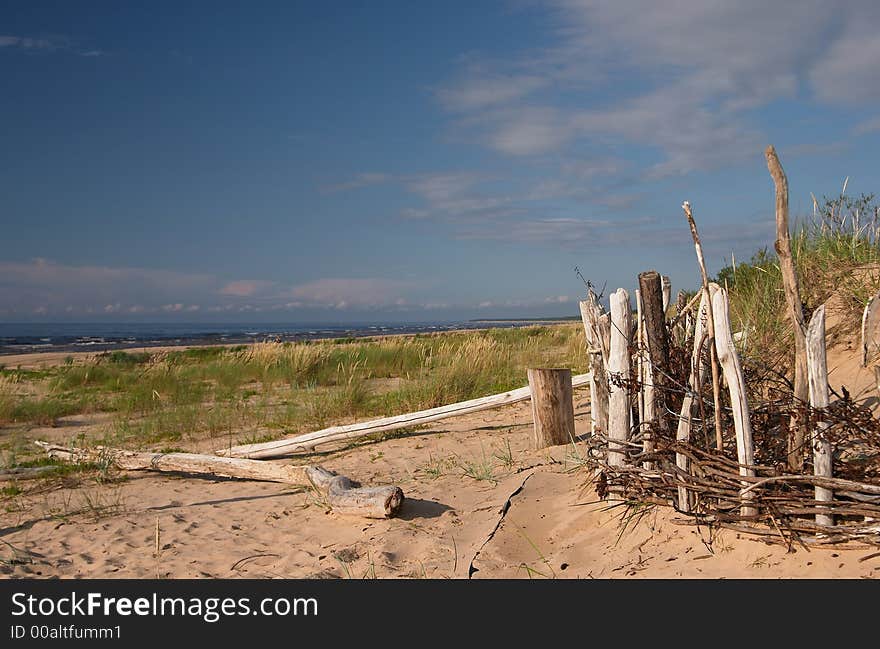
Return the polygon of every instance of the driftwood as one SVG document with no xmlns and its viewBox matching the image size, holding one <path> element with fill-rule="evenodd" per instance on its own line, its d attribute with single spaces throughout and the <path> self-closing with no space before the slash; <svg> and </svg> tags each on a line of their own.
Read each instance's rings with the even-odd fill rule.
<svg viewBox="0 0 880 649">
<path fill-rule="evenodd" d="M 52 457 L 77 463 L 90 462 L 114 466 L 126 470 L 144 470 L 217 476 L 260 481 L 267 481 L 306 487 L 313 486 L 324 494 L 330 507 L 340 514 L 354 514 L 372 518 L 389 518 L 396 515 L 404 499 L 403 491 L 398 486 L 366 487 L 355 487 L 347 477 L 337 475 L 320 466 L 297 466 L 237 458 L 226 458 L 200 454 L 139 452 L 101 447 L 90 449 L 64 447 L 37 440 L 36 444 L 42 448 Z"/>
<path fill-rule="evenodd" d="M 380 432 L 399 429 L 490 409 L 531 399 L 530 387 L 526 386 L 511 391 L 415 412 L 365 421 L 347 425 L 335 426 L 293 437 L 262 443 L 237 446 L 216 451 L 217 455 L 258 459 L 267 459 L 281 457 L 300 451 L 311 451 L 319 444 L 359 438 Z M 592 374 L 588 373 L 572 377 L 572 388 L 588 385 Z"/>
<path fill-rule="evenodd" d="M 575 433 L 571 373 L 570 369 L 535 369 L 527 369 L 529 385 L 532 394 L 531 401 L 534 426 L 534 447 L 539 449 L 573 442 Z"/>
<path fill-rule="evenodd" d="M 655 271 L 646 271 L 638 275 L 644 317 L 643 328 L 644 341 L 647 345 L 648 357 L 644 379 L 651 387 L 650 394 L 645 392 L 645 442 L 644 447 L 646 454 L 653 451 L 653 439 L 655 431 L 662 436 L 668 434 L 669 428 L 664 388 L 667 382 L 666 378 L 669 374 L 669 346 L 666 329 L 664 299 L 668 299 L 660 275 Z M 653 468 L 653 463 L 647 462 L 645 468 Z"/>
<path fill-rule="evenodd" d="M 603 331 L 606 327 L 608 320 L 604 318 L 594 292 L 590 289 L 588 299 L 579 303 L 590 360 L 591 377 L 589 382 L 590 390 L 591 432 L 600 431 L 607 434 L 608 422 L 608 386 L 606 368 L 608 352 Z"/>
<path fill-rule="evenodd" d="M 750 467 L 754 464 L 754 449 L 749 409 L 747 401 L 744 378 L 739 358 L 734 346 L 729 321 L 727 291 L 714 283 L 709 285 L 712 298 L 712 309 L 715 315 L 716 336 L 715 341 L 718 356 L 729 390 L 734 422 L 738 460 L 740 467 L 740 475 L 750 477 L 755 475 L 754 469 Z M 743 516 L 755 515 L 756 510 L 752 507 L 744 505 L 742 509 Z M 751 494 L 743 492 L 743 501 L 751 499 Z"/>
<path fill-rule="evenodd" d="M 662 307 L 665 315 L 670 303 L 672 287 L 671 280 L 669 277 L 664 275 L 662 278 Z"/>
<path fill-rule="evenodd" d="M 688 221 L 695 247 L 696 254 L 702 277 L 702 291 L 706 299 L 707 307 L 707 321 L 706 330 L 708 337 L 708 343 L 710 351 L 710 364 L 712 375 L 712 381 L 714 409 L 717 414 L 721 411 L 720 394 L 720 379 L 718 365 L 718 360 L 715 342 L 715 328 L 712 301 L 709 289 L 709 281 L 704 259 L 701 242 L 692 213 L 691 207 L 688 201 L 684 201 L 682 207 Z M 716 450 L 723 451 L 723 437 L 720 417 L 715 416 Z"/>
<path fill-rule="evenodd" d="M 788 184 L 786 176 L 773 146 L 768 146 L 765 152 L 768 168 L 774 183 L 776 200 L 775 208 L 776 224 L 776 234 L 775 247 L 779 260 L 784 294 L 789 314 L 793 325 L 795 346 L 794 381 L 794 399 L 802 403 L 807 403 L 809 396 L 806 353 L 806 329 L 799 289 L 799 284 L 791 250 L 789 226 Z M 789 449 L 789 469 L 793 472 L 800 472 L 803 468 L 804 456 L 805 422 L 801 421 L 795 409 L 790 424 Z"/>
<path fill-rule="evenodd" d="M 825 328 L 825 306 L 823 303 L 812 315 L 806 334 L 806 351 L 809 383 L 810 407 L 818 411 L 824 411 L 829 406 L 829 392 L 826 353 Z M 832 478 L 832 446 L 823 432 L 829 427 L 827 422 L 819 421 L 811 434 L 815 475 L 828 478 Z M 815 501 L 828 502 L 833 499 L 833 492 L 827 488 L 815 486 Z M 816 523 L 820 525 L 834 525 L 833 515 L 816 513 Z"/>
<path fill-rule="evenodd" d="M 708 308 L 707 301 L 703 293 L 703 298 L 700 303 L 695 325 L 694 346 L 691 361 L 691 370 L 689 382 L 689 389 L 683 397 L 676 437 L 677 442 L 690 443 L 693 418 L 694 398 L 695 393 L 700 399 L 699 390 L 705 373 L 705 369 L 701 353 L 706 340 L 705 323 L 703 316 Z M 678 491 L 679 508 L 684 512 L 689 512 L 691 508 L 691 495 L 685 486 L 679 486 Z M 690 461 L 687 455 L 683 453 L 676 453 L 676 465 L 686 475 L 690 470 Z"/>
<path fill-rule="evenodd" d="M 863 367 L 867 367 L 869 363 L 874 362 L 880 354 L 880 294 L 873 297 L 867 304 L 863 313 L 861 331 L 861 350 L 862 354 L 861 361 Z"/>
<path fill-rule="evenodd" d="M 619 443 L 629 441 L 631 425 L 630 419 L 631 415 L 628 391 L 619 381 L 629 379 L 630 359 L 629 350 L 631 330 L 631 308 L 627 291 L 621 288 L 610 295 L 611 327 L 610 353 L 608 370 L 610 378 L 609 385 L 609 436 L 608 463 L 613 466 L 621 465 L 625 462 L 624 446 Z"/>
</svg>

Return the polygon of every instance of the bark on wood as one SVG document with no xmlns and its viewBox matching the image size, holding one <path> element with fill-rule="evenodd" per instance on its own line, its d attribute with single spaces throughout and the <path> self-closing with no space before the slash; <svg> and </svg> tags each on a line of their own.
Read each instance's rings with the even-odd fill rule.
<svg viewBox="0 0 880 649">
<path fill-rule="evenodd" d="M 588 300 L 579 302 L 590 361 L 590 391 L 591 431 L 594 435 L 596 432 L 607 433 L 608 427 L 608 385 L 605 367 L 602 336 L 600 328 L 601 312 L 596 298 L 591 289 Z"/>
<path fill-rule="evenodd" d="M 712 297 L 712 308 L 715 317 L 716 337 L 715 342 L 718 354 L 718 358 L 724 372 L 724 376 L 728 386 L 733 414 L 740 476 L 754 476 L 754 450 L 750 417 L 741 365 L 732 338 L 729 321 L 727 291 L 714 284 L 710 284 L 710 293 Z M 743 516 L 752 516 L 756 514 L 756 510 L 744 503 L 752 499 L 752 493 L 744 493 L 742 512 Z"/>
<path fill-rule="evenodd" d="M 610 295 L 611 321 L 609 375 L 617 379 L 628 380 L 630 371 L 630 362 L 629 349 L 632 323 L 630 302 L 627 291 L 621 288 Z M 625 462 L 624 450 L 626 445 L 616 445 L 615 441 L 625 442 L 629 440 L 631 426 L 629 396 L 625 388 L 610 380 L 609 389 L 609 433 L 608 464 L 612 466 L 622 466 Z"/>
<path fill-rule="evenodd" d="M 869 301 L 864 310 L 862 320 L 861 334 L 862 366 L 866 367 L 880 356 L 880 294 L 877 294 Z"/>
<path fill-rule="evenodd" d="M 647 344 L 648 356 L 647 370 L 645 380 L 652 385 L 649 398 L 646 392 L 645 417 L 646 451 L 653 451 L 654 445 L 652 439 L 655 429 L 662 434 L 668 432 L 669 424 L 666 412 L 664 387 L 667 382 L 665 377 L 669 375 L 669 353 L 663 301 L 663 290 L 661 276 L 655 271 L 647 271 L 639 274 L 640 291 L 642 298 L 644 318 L 644 337 Z"/>
<path fill-rule="evenodd" d="M 75 449 L 38 441 L 34 442 L 53 457 L 77 463 L 93 462 L 111 465 L 127 470 L 147 470 L 165 472 L 176 472 L 275 482 L 299 486 L 313 486 L 324 494 L 330 507 L 339 513 L 360 515 L 371 518 L 391 518 L 398 512 L 404 498 L 402 490 L 395 486 L 369 487 L 354 487 L 350 479 L 335 474 L 319 466 L 294 466 L 254 460 L 187 453 L 162 453 L 138 452 L 100 447 L 89 449 Z"/>
<path fill-rule="evenodd" d="M 528 379 L 531 392 L 531 400 L 534 425 L 534 448 L 538 449 L 574 442 L 574 411 L 573 406 L 571 373 L 570 369 L 554 369 L 532 368 L 527 370 Z"/>
<path fill-rule="evenodd" d="M 702 277 L 702 291 L 706 297 L 707 307 L 707 330 L 710 353 L 710 364 L 712 375 L 713 397 L 715 416 L 716 450 L 723 451 L 723 433 L 720 418 L 720 379 L 718 367 L 719 363 L 715 341 L 715 330 L 712 300 L 709 289 L 709 282 L 701 243 L 689 202 L 685 201 L 682 206 L 688 221 L 695 247 L 696 254 Z"/>
<path fill-rule="evenodd" d="M 702 383 L 705 372 L 701 351 L 705 343 L 704 337 L 706 332 L 705 319 L 705 314 L 708 308 L 707 301 L 704 294 L 700 304 L 696 320 L 689 386 L 689 390 L 683 399 L 676 436 L 677 441 L 689 443 L 691 435 L 695 395 L 700 398 L 699 387 Z M 692 507 L 692 496 L 684 486 L 678 487 L 679 507 L 683 512 L 690 512 Z M 676 453 L 676 466 L 686 473 L 690 473 L 690 461 L 686 454 Z"/>
<path fill-rule="evenodd" d="M 647 399 L 653 400 L 653 384 L 646 381 L 646 362 L 648 358 L 647 347 L 644 338 L 644 323 L 641 293 L 637 288 L 635 292 L 636 310 L 636 332 L 635 337 L 636 361 L 636 377 L 640 387 L 637 397 L 638 423 L 641 428 L 646 422 L 645 404 Z M 649 419 L 653 422 L 653 416 Z"/>
<path fill-rule="evenodd" d="M 495 408 L 529 399 L 531 389 L 527 386 L 506 392 L 420 411 L 345 425 L 332 427 L 290 438 L 255 444 L 236 446 L 215 451 L 218 455 L 234 457 L 243 457 L 255 459 L 265 459 L 281 457 L 300 451 L 311 451 L 319 444 L 359 438 L 380 432 L 408 427 Z M 572 377 L 572 387 L 588 386 L 591 375 L 588 373 Z"/>
<path fill-rule="evenodd" d="M 812 315 L 806 334 L 806 350 L 808 369 L 808 379 L 810 402 L 811 407 L 821 413 L 829 406 L 829 392 L 826 353 L 825 328 L 825 305 L 821 305 Z M 828 478 L 832 478 L 832 446 L 823 433 L 828 426 L 827 422 L 819 421 L 811 434 L 811 441 L 813 452 L 814 475 Z M 833 501 L 833 491 L 816 485 L 815 490 L 815 501 L 828 502 Z M 834 516 L 830 514 L 816 514 L 816 523 L 829 526 L 834 524 Z"/>
<path fill-rule="evenodd" d="M 783 290 L 790 318 L 793 325 L 795 345 L 794 374 L 794 398 L 802 403 L 807 403 L 809 396 L 806 355 L 805 324 L 799 290 L 799 283 L 793 260 L 789 228 L 788 184 L 786 176 L 773 146 L 768 146 L 765 152 L 768 168 L 775 187 L 776 251 L 779 259 L 783 285 Z M 799 421 L 796 407 L 791 418 L 788 453 L 789 469 L 794 472 L 802 472 L 804 459 L 804 442 L 806 434 L 806 422 Z"/>
</svg>

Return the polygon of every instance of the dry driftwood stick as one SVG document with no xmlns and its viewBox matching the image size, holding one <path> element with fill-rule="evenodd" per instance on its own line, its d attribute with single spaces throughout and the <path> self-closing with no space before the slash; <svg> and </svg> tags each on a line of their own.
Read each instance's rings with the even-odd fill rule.
<svg viewBox="0 0 880 649">
<path fill-rule="evenodd" d="M 600 331 L 600 324 L 601 312 L 595 295 L 591 288 L 588 300 L 579 302 L 590 361 L 591 377 L 589 382 L 591 397 L 590 407 L 591 413 L 591 432 L 600 431 L 607 434 L 608 420 L 608 386 L 604 359 L 607 355 L 603 350 L 604 345 Z"/>
<path fill-rule="evenodd" d="M 786 176 L 773 146 L 767 146 L 765 154 L 769 171 L 775 186 L 775 205 L 776 233 L 775 248 L 779 259 L 785 299 L 793 326 L 795 345 L 794 384 L 794 398 L 801 403 L 808 403 L 809 395 L 806 354 L 805 323 L 799 289 L 799 284 L 792 254 L 789 227 L 788 185 Z M 804 441 L 806 437 L 806 423 L 798 420 L 798 409 L 794 407 L 790 423 L 789 449 L 788 456 L 789 469 L 794 472 L 799 472 L 803 469 L 804 455 Z"/>
<path fill-rule="evenodd" d="M 691 362 L 691 370 L 689 384 L 690 389 L 685 395 L 683 399 L 676 436 L 677 441 L 689 443 L 690 439 L 693 417 L 694 395 L 701 385 L 705 370 L 701 357 L 701 350 L 704 343 L 705 327 L 704 321 L 702 316 L 708 307 L 705 295 L 701 293 L 704 297 L 701 301 L 695 326 L 694 345 Z M 691 510 L 691 496 L 685 486 L 678 486 L 679 508 L 686 513 Z M 688 456 L 677 451 L 676 456 L 676 466 L 686 473 L 690 473 L 690 464 Z M 701 398 L 698 393 L 697 398 Z"/>
<path fill-rule="evenodd" d="M 720 417 L 720 381 L 716 345 L 714 344 L 715 334 L 714 316 L 711 296 L 709 292 L 709 282 L 704 259 L 701 242 L 698 233 L 689 202 L 685 201 L 682 206 L 689 224 L 702 277 L 702 291 L 706 297 L 707 307 L 707 322 L 706 331 L 708 335 L 708 343 L 710 350 L 710 363 L 712 375 L 714 409 L 716 414 L 715 419 L 716 449 L 723 452 L 723 438 Z"/>
<path fill-rule="evenodd" d="M 740 474 L 744 476 L 755 476 L 755 471 L 751 467 L 754 463 L 754 449 L 751 425 L 744 380 L 739 358 L 734 346 L 729 323 L 727 291 L 713 283 L 709 285 L 715 319 L 716 335 L 715 342 L 718 353 L 718 358 L 723 370 L 728 387 L 733 413 L 738 459 L 740 465 Z M 752 516 L 758 513 L 755 509 L 744 504 L 742 511 L 742 516 Z M 752 494 L 743 492 L 744 503 L 752 498 Z"/>
<path fill-rule="evenodd" d="M 809 380 L 810 405 L 814 409 L 820 411 L 827 409 L 829 402 L 829 392 L 826 353 L 825 328 L 825 305 L 823 304 L 813 313 L 806 332 L 806 351 Z M 832 447 L 824 433 L 829 424 L 821 420 L 812 432 L 811 437 L 815 475 L 830 478 L 832 477 Z M 828 502 L 833 501 L 833 491 L 816 485 L 815 490 L 815 501 Z M 817 514 L 815 520 L 818 525 L 834 525 L 834 517 L 830 514 Z"/>
<path fill-rule="evenodd" d="M 531 389 L 527 386 L 506 392 L 420 411 L 345 425 L 331 427 L 294 437 L 262 443 L 237 446 L 215 451 L 218 455 L 234 457 L 243 457 L 255 459 L 266 459 L 280 457 L 299 451 L 312 451 L 316 445 L 332 442 L 357 438 L 380 432 L 398 429 L 495 408 L 529 399 Z M 572 387 L 588 386 L 591 375 L 588 373 L 572 377 Z"/>
<path fill-rule="evenodd" d="M 628 294 L 625 289 L 621 288 L 610 295 L 611 319 L 611 331 L 609 368 L 609 375 L 627 380 L 629 376 L 630 366 L 629 348 L 631 331 L 631 308 Z M 626 388 L 610 381 L 609 390 L 609 431 L 608 464 L 612 466 L 624 465 L 625 457 L 623 451 L 625 447 L 616 443 L 617 441 L 626 442 L 629 438 L 631 425 L 629 396 Z"/>
<path fill-rule="evenodd" d="M 573 442 L 575 433 L 571 373 L 570 369 L 553 369 L 531 368 L 526 371 L 532 396 L 531 400 L 534 428 L 534 447 L 539 449 Z"/>
<path fill-rule="evenodd" d="M 880 294 L 873 297 L 866 305 L 863 313 L 861 331 L 862 366 L 867 367 L 869 363 L 873 362 L 880 353 Z"/>
<path fill-rule="evenodd" d="M 299 486 L 313 486 L 324 493 L 331 508 L 338 513 L 355 514 L 372 518 L 388 518 L 396 515 L 404 499 L 403 492 L 399 487 L 391 486 L 355 488 L 349 479 L 335 474 L 319 466 L 293 466 L 255 460 L 186 453 L 162 453 L 138 452 L 100 447 L 92 449 L 69 448 L 41 441 L 36 441 L 50 456 L 72 462 L 94 462 L 111 464 L 124 470 L 147 470 L 165 472 L 176 472 L 275 482 Z"/>
</svg>

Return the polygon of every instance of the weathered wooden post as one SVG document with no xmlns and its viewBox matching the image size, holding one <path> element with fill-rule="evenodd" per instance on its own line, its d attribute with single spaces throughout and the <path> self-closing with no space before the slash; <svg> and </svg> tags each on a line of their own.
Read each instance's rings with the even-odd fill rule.
<svg viewBox="0 0 880 649">
<path fill-rule="evenodd" d="M 788 464 L 791 471 L 798 473 L 802 472 L 804 459 L 805 422 L 800 421 L 797 414 L 797 402 L 807 403 L 809 395 L 806 362 L 806 340 L 804 316 L 799 291 L 799 284 L 792 253 L 789 226 L 789 196 L 787 179 L 774 147 L 770 145 L 765 152 L 768 168 L 775 186 L 775 206 L 776 232 L 775 249 L 778 255 L 784 294 L 790 318 L 793 324 L 795 347 L 794 370 L 794 389 L 795 407 L 790 423 L 790 429 L 788 453 Z"/>
<path fill-rule="evenodd" d="M 591 373 L 590 387 L 591 401 L 590 407 L 591 415 L 591 432 L 595 434 L 598 430 L 603 434 L 607 434 L 608 428 L 608 385 L 605 359 L 608 353 L 602 332 L 602 314 L 595 295 L 591 289 L 587 300 L 580 301 L 579 305 L 586 338 L 587 350 L 590 359 Z"/>
<path fill-rule="evenodd" d="M 571 371 L 567 369 L 535 369 L 527 369 L 531 398 L 534 427 L 534 446 L 538 449 L 572 442 L 575 434 Z"/>
<path fill-rule="evenodd" d="M 650 381 L 646 381 L 646 363 L 648 357 L 644 334 L 644 322 L 641 295 L 639 290 L 635 290 L 636 310 L 636 329 L 634 345 L 636 352 L 636 377 L 640 387 L 637 396 L 638 423 L 641 427 L 646 421 L 645 402 L 653 400 L 653 385 Z"/>
<path fill-rule="evenodd" d="M 806 331 L 806 350 L 810 404 L 814 410 L 822 411 L 829 406 L 829 392 L 826 354 L 825 331 L 825 306 L 821 305 L 813 314 Z M 828 478 L 832 478 L 832 448 L 823 431 L 829 426 L 827 422 L 819 421 L 811 432 L 811 439 L 813 451 L 814 475 Z M 815 486 L 815 501 L 830 502 L 834 497 L 831 489 Z M 816 524 L 830 526 L 834 524 L 833 514 L 816 514 Z"/>
<path fill-rule="evenodd" d="M 610 296 L 611 334 L 610 338 L 609 375 L 617 379 L 628 380 L 630 371 L 630 360 L 629 351 L 631 331 L 631 310 L 629 296 L 625 289 L 620 288 Z M 608 465 L 613 466 L 621 466 L 625 464 L 625 444 L 616 444 L 615 441 L 625 442 L 629 440 L 631 425 L 629 395 L 627 389 L 610 380 L 609 385 L 609 432 Z"/>
<path fill-rule="evenodd" d="M 666 417 L 665 394 L 662 389 L 665 384 L 669 366 L 668 353 L 668 343 L 665 322 L 665 310 L 663 304 L 663 290 L 661 276 L 657 271 L 652 270 L 638 274 L 644 321 L 644 339 L 647 344 L 648 360 L 646 364 L 645 381 L 651 384 L 650 392 L 645 391 L 645 411 L 644 431 L 645 439 L 644 450 L 651 453 L 654 449 L 653 431 L 668 432 L 668 418 Z"/>
<path fill-rule="evenodd" d="M 706 295 L 702 294 L 695 325 L 694 344 L 691 362 L 691 369 L 689 383 L 690 390 L 686 394 L 683 399 L 676 436 L 677 441 L 689 443 L 690 439 L 692 426 L 694 401 L 701 398 L 700 389 L 705 373 L 705 365 L 702 361 L 702 352 L 707 338 L 704 317 L 708 306 Z M 679 509 L 684 512 L 690 512 L 692 507 L 692 499 L 688 490 L 682 486 L 678 486 Z M 676 466 L 687 474 L 690 470 L 690 463 L 688 457 L 681 453 L 676 453 Z"/>
<path fill-rule="evenodd" d="M 750 417 L 744 381 L 739 357 L 735 349 L 730 328 L 727 291 L 710 282 L 709 287 L 712 298 L 712 310 L 714 315 L 715 335 L 715 343 L 719 362 L 722 368 L 729 390 L 734 422 L 740 476 L 754 477 L 754 450 Z M 745 503 L 754 498 L 752 491 L 746 491 L 743 496 L 742 516 L 753 516 L 757 514 L 757 509 Z M 749 486 L 744 483 L 744 491 Z"/>
</svg>

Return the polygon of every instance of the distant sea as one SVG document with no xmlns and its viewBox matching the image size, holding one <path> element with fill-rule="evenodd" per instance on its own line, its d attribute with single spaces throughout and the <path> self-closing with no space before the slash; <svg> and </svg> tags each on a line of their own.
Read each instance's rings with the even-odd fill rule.
<svg viewBox="0 0 880 649">
<path fill-rule="evenodd" d="M 243 344 L 266 340 L 293 341 L 326 338 L 338 338 L 439 332 L 460 329 L 475 329 L 488 327 L 513 327 L 540 324 L 541 320 L 505 320 L 501 321 L 474 321 L 378 324 L 374 323 L 322 324 L 295 324 L 285 323 L 263 324 L 147 323 L 0 323 L 0 355 L 45 351 L 100 351 L 140 347 L 186 345 Z"/>
</svg>

